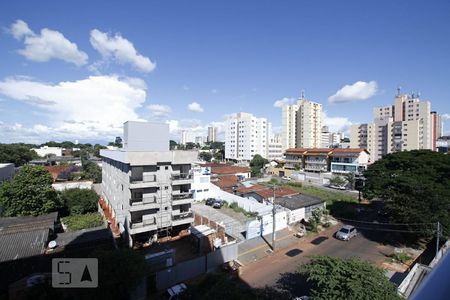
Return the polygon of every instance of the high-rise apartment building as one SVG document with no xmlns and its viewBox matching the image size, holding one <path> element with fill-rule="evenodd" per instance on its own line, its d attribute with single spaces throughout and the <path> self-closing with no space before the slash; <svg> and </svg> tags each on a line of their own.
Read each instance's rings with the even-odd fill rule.
<svg viewBox="0 0 450 300">
<path fill-rule="evenodd" d="M 394 152 L 421 149 L 425 149 L 436 150 L 436 144 L 437 134 L 442 125 L 439 114 L 431 111 L 431 103 L 428 101 L 421 101 L 417 95 L 412 94 L 410 95 L 396 95 L 393 106 L 376 107 L 372 110 L 374 119 L 372 123 L 356 125 L 351 125 L 351 138 L 350 136 L 351 147 L 358 147 L 368 149 L 371 155 L 372 161 L 382 158 L 386 154 Z"/>
<path fill-rule="evenodd" d="M 216 142 L 217 128 L 218 127 L 208 127 L 208 131 L 207 142 Z"/>
<path fill-rule="evenodd" d="M 302 97 L 302 98 L 298 100 L 296 104 L 290 105 L 284 105 L 282 108 L 282 142 L 284 150 L 291 148 L 321 148 L 322 112 L 322 105 L 318 103 L 307 100 Z"/>
<path fill-rule="evenodd" d="M 241 161 L 244 160 L 248 161 L 252 159 L 254 155 L 258 154 L 265 158 L 268 158 L 268 147 L 270 128 L 270 124 L 266 118 L 258 118 L 249 113 L 240 112 L 231 116 L 226 120 L 225 139 L 225 159 L 233 159 Z"/>
<path fill-rule="evenodd" d="M 128 239 L 130 247 L 139 242 L 155 241 L 158 237 L 175 234 L 181 230 L 188 228 L 193 219 L 191 208 L 193 197 L 191 190 L 192 179 L 191 164 L 197 160 L 198 151 L 169 151 L 169 126 L 165 124 L 138 122 L 125 122 L 124 127 L 124 147 L 116 150 L 101 150 L 100 154 L 103 158 L 102 171 L 102 196 L 108 205 L 121 232 Z"/>
</svg>

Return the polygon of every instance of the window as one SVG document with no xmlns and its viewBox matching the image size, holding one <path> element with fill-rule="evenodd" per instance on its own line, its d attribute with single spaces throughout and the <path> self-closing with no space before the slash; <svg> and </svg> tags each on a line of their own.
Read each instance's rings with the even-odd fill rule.
<svg viewBox="0 0 450 300">
<path fill-rule="evenodd" d="M 168 170 L 170 168 L 167 166 L 165 166 L 165 170 Z"/>
</svg>

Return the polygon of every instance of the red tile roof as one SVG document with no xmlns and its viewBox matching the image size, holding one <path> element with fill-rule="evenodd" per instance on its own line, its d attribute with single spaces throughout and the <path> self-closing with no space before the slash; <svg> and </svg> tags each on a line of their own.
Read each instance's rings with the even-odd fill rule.
<svg viewBox="0 0 450 300">
<path fill-rule="evenodd" d="M 217 180 L 213 181 L 212 179 L 211 182 L 220 188 L 228 191 L 232 190 L 233 186 L 237 185 L 239 181 L 239 179 L 237 176 L 233 175 L 229 175 L 225 176 L 217 177 Z"/>
<path fill-rule="evenodd" d="M 248 167 L 234 166 L 226 164 L 220 164 L 215 163 L 211 164 L 206 164 L 202 166 L 206 166 L 211 167 L 211 172 L 212 174 L 223 175 L 232 175 L 240 173 L 248 173 L 252 170 Z"/>
<path fill-rule="evenodd" d="M 46 166 L 44 167 L 49 171 L 52 176 L 54 183 L 58 177 L 59 174 L 64 171 L 71 166 L 61 165 L 57 165 L 55 166 Z"/>
</svg>

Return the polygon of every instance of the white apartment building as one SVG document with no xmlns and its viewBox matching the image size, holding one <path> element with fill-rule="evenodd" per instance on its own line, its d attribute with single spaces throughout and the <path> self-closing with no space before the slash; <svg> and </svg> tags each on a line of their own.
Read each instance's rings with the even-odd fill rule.
<svg viewBox="0 0 450 300">
<path fill-rule="evenodd" d="M 226 120 L 225 139 L 225 159 L 232 159 L 240 161 L 250 161 L 254 155 L 258 154 L 265 158 L 268 158 L 269 129 L 270 125 L 266 118 L 258 118 L 249 113 L 240 112 L 231 116 Z"/>
<path fill-rule="evenodd" d="M 217 134 L 217 127 L 208 127 L 207 143 L 208 142 L 216 142 L 217 138 L 216 136 Z"/>
<path fill-rule="evenodd" d="M 296 104 L 290 105 L 284 105 L 282 109 L 282 140 L 283 150 L 291 148 L 321 148 L 322 111 L 322 105 L 318 103 L 307 100 L 301 97 Z"/>
<path fill-rule="evenodd" d="M 33 148 L 32 150 L 36 152 L 40 157 L 44 157 L 48 155 L 61 156 L 62 156 L 62 148 L 58 147 L 53 147 L 43 146 L 39 148 Z"/>
<path fill-rule="evenodd" d="M 339 147 L 342 137 L 343 139 L 343 134 L 338 132 L 329 132 L 328 126 L 322 126 L 321 135 L 321 148 L 330 148 Z"/>
<path fill-rule="evenodd" d="M 191 190 L 193 195 L 193 199 L 196 201 L 202 201 L 212 197 L 213 193 L 211 190 L 211 180 L 210 182 L 211 174 L 211 167 L 206 167 L 196 166 L 192 169 L 193 177 L 193 182 L 191 186 Z"/>
<path fill-rule="evenodd" d="M 283 158 L 284 150 L 283 152 L 283 147 L 281 141 L 281 135 L 279 134 L 270 134 L 270 136 L 268 146 L 268 155 L 267 159 L 270 160 L 279 160 Z"/>
<path fill-rule="evenodd" d="M 102 174 L 102 196 L 107 203 L 121 232 L 128 240 L 130 247 L 139 242 L 143 243 L 156 240 L 159 236 L 176 235 L 180 230 L 188 228 L 193 219 L 191 208 L 193 197 L 191 190 L 192 179 L 191 164 L 197 160 L 198 151 L 169 151 L 169 126 L 165 124 L 138 122 L 125 122 L 124 127 L 124 147 L 116 150 L 101 150 L 99 154 L 103 157 Z"/>
<path fill-rule="evenodd" d="M 406 151 L 418 149 L 426 149 L 435 150 L 437 135 L 442 126 L 442 122 L 439 115 L 431 111 L 431 103 L 428 101 L 421 101 L 417 95 L 396 95 L 393 106 L 375 107 L 373 111 L 374 119 L 372 123 L 366 124 L 352 125 L 350 141 L 352 148 L 357 147 L 369 149 L 372 161 L 379 159 L 389 153 L 401 151 Z"/>
<path fill-rule="evenodd" d="M 188 143 L 194 143 L 196 142 L 196 138 L 194 135 L 194 133 L 187 130 L 181 130 L 180 135 L 180 144 L 185 145 Z"/>
</svg>

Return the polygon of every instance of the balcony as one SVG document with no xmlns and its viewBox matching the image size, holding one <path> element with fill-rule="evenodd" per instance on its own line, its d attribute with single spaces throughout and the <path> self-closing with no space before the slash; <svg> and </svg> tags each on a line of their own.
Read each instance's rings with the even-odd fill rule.
<svg viewBox="0 0 450 300">
<path fill-rule="evenodd" d="M 194 221 L 193 214 L 192 212 L 180 212 L 180 214 L 176 214 L 177 212 L 176 210 L 175 213 L 173 211 L 172 216 L 172 225 L 175 226 L 192 223 Z"/>
<path fill-rule="evenodd" d="M 187 184 L 192 182 L 192 178 L 193 178 L 192 174 L 184 173 L 176 173 L 171 175 L 172 184 Z"/>
<path fill-rule="evenodd" d="M 160 205 L 157 200 L 157 196 L 151 195 L 153 196 L 144 196 L 140 198 L 131 198 L 130 200 L 130 204 L 131 206 L 130 211 L 146 210 L 149 209 L 158 208 Z"/>
<path fill-rule="evenodd" d="M 157 228 L 156 220 L 154 215 L 144 215 L 141 220 L 137 220 L 130 222 L 130 232 L 131 234 L 135 234 L 149 231 L 156 230 Z"/>
<path fill-rule="evenodd" d="M 157 179 L 156 175 L 152 174 L 144 174 L 141 176 L 130 176 L 130 188 L 141 188 L 152 187 L 157 186 Z"/>
<path fill-rule="evenodd" d="M 190 192 L 186 192 L 182 193 L 172 193 L 172 205 L 179 205 L 192 203 L 193 199 L 193 194 Z"/>
</svg>

